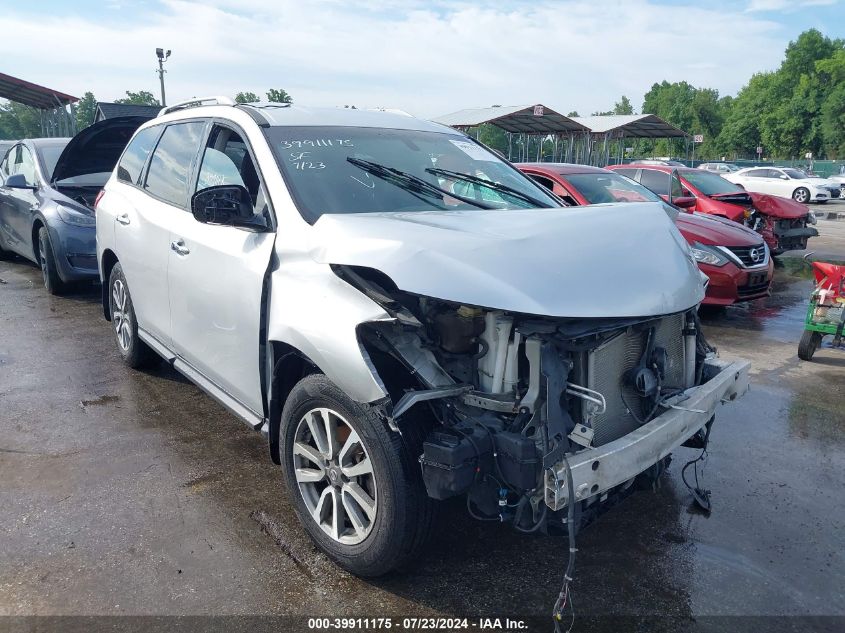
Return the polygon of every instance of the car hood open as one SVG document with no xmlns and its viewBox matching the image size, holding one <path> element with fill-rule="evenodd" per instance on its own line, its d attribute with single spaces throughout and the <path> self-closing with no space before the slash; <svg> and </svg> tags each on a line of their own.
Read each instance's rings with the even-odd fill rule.
<svg viewBox="0 0 845 633">
<path fill-rule="evenodd" d="M 400 290 L 464 304 L 553 317 L 597 318 L 654 316 L 683 311 L 699 303 L 705 295 L 701 276 L 682 236 L 659 203 L 624 203 L 575 208 L 375 213 L 324 215 L 312 226 L 308 247 L 312 257 L 320 263 L 369 267 L 388 275 Z"/>
<path fill-rule="evenodd" d="M 149 119 L 145 117 L 123 116 L 103 120 L 84 129 L 70 140 L 59 157 L 50 179 L 55 182 L 87 174 L 111 172 L 127 144 L 137 128 Z"/>
</svg>

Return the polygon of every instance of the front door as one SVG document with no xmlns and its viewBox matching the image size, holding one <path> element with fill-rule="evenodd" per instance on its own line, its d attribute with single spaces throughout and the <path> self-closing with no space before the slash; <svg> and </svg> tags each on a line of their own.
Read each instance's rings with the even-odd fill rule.
<svg viewBox="0 0 845 633">
<path fill-rule="evenodd" d="M 2 191 L 2 211 L 0 211 L 0 228 L 3 232 L 3 241 L 9 249 L 31 260 L 36 262 L 31 232 L 32 228 L 33 216 L 38 207 L 38 199 L 33 189 L 11 188 L 3 186 Z M 8 175 L 22 174 L 25 178 L 27 184 L 34 187 L 38 185 L 38 178 L 35 166 L 34 158 L 28 148 L 21 144 L 12 149 L 9 153 Z"/>
<path fill-rule="evenodd" d="M 173 350 L 203 375 L 258 416 L 263 416 L 260 371 L 260 332 L 264 281 L 273 251 L 274 233 L 200 223 L 189 213 L 179 215 L 173 229 L 168 275 Z M 249 148 L 243 136 L 229 127 L 214 125 L 211 130 L 199 165 L 195 191 L 217 185 L 244 185 L 252 198 L 254 213 L 264 216 L 270 224 L 271 214 L 265 188 L 261 181 Z"/>
</svg>

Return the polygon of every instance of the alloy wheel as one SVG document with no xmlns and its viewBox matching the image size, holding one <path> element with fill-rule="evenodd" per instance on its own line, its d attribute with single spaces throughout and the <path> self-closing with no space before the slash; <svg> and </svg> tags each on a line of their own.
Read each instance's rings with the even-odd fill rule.
<svg viewBox="0 0 845 633">
<path fill-rule="evenodd" d="M 795 200 L 801 203 L 805 203 L 809 200 L 809 195 L 807 191 L 803 189 L 800 189 L 795 192 L 794 197 Z"/>
<path fill-rule="evenodd" d="M 112 289 L 112 320 L 115 330 L 118 344 L 124 352 L 128 351 L 132 341 L 131 318 L 129 311 L 127 308 L 128 296 L 125 285 L 121 279 L 116 279 L 113 284 Z"/>
<path fill-rule="evenodd" d="M 375 523 L 377 508 L 377 494 L 376 481 L 371 460 L 364 444 L 357 432 L 341 414 L 329 408 L 316 408 L 307 412 L 299 421 L 295 434 L 292 451 L 294 475 L 310 516 L 332 540 L 347 545 L 357 545 L 369 536 Z"/>
</svg>

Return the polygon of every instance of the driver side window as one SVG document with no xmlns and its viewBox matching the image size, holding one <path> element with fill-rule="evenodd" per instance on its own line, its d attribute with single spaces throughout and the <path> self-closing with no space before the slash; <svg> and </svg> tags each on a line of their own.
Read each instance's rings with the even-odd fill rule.
<svg viewBox="0 0 845 633">
<path fill-rule="evenodd" d="M 219 185 L 238 185 L 244 187 L 249 193 L 255 215 L 266 215 L 269 211 L 268 200 L 253 161 L 246 144 L 239 134 L 233 130 L 222 126 L 215 126 L 212 130 L 203 155 L 197 182 L 196 191 Z"/>
<path fill-rule="evenodd" d="M 36 185 L 36 174 L 34 160 L 29 150 L 25 147 L 21 145 L 18 152 L 14 173 L 18 173 L 23 174 L 28 185 Z"/>
</svg>

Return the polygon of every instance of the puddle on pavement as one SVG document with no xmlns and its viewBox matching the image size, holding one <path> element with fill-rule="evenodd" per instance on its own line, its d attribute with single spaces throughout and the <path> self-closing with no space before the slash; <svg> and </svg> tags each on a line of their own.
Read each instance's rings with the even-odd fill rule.
<svg viewBox="0 0 845 633">
<path fill-rule="evenodd" d="M 85 400 L 80 400 L 79 405 L 83 410 L 89 406 L 103 406 L 115 402 L 119 400 L 119 396 L 113 395 L 104 395 L 93 399 Z"/>
<path fill-rule="evenodd" d="M 809 298 L 813 287 L 811 268 L 801 260 L 796 258 L 783 258 L 776 268 L 772 286 L 772 296 L 716 310 L 704 308 L 701 312 L 701 320 L 704 325 L 710 327 L 757 331 L 768 337 L 784 343 L 797 343 L 803 331 Z"/>
</svg>

